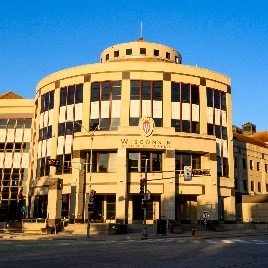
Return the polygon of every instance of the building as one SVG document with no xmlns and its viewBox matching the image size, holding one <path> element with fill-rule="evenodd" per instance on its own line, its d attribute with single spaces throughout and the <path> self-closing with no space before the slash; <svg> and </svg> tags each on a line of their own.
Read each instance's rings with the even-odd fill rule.
<svg viewBox="0 0 268 268">
<path fill-rule="evenodd" d="M 226 76 L 209 70 L 181 64 L 181 54 L 168 46 L 147 42 L 142 37 L 138 41 L 111 46 L 100 54 L 100 63 L 74 67 L 51 74 L 40 81 L 37 86 L 35 101 L 35 120 L 31 160 L 32 173 L 29 179 L 29 217 L 47 217 L 53 220 L 59 217 L 68 217 L 73 223 L 84 222 L 88 219 L 88 206 L 91 190 L 95 191 L 94 202 L 94 211 L 90 220 L 101 222 L 109 222 L 117 218 L 129 223 L 138 223 L 144 219 L 144 211 L 142 207 L 144 196 L 140 194 L 140 180 L 146 177 L 147 181 L 146 204 L 147 223 L 152 223 L 159 219 L 170 219 L 185 223 L 192 223 L 201 220 L 203 211 L 207 211 L 210 220 L 231 222 L 235 221 L 235 206 L 231 98 L 230 79 Z M 52 160 L 60 160 L 59 166 Z"/>
<path fill-rule="evenodd" d="M 263 223 L 268 221 L 268 159 L 267 132 L 261 133 L 256 133 L 256 125 L 249 123 L 243 125 L 240 133 L 236 132 L 233 133 L 234 143 L 234 168 L 236 200 L 236 214 L 239 222 L 254 222 Z"/>
<path fill-rule="evenodd" d="M 33 140 L 32 129 L 35 107 L 33 100 L 25 99 L 11 91 L 0 95 L 0 222 L 11 220 L 19 219 L 26 214 L 26 206 L 28 194 L 28 178 L 31 174 L 31 164 L 30 160 L 31 148 L 31 141 Z"/>
</svg>

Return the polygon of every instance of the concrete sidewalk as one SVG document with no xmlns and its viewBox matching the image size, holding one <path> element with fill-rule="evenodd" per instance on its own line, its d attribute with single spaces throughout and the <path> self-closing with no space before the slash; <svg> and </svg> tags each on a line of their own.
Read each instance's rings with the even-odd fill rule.
<svg viewBox="0 0 268 268">
<path fill-rule="evenodd" d="M 15 240 L 26 240 L 30 241 L 35 240 L 83 240 L 104 241 L 124 241 L 129 240 L 152 239 L 162 239 L 173 238 L 196 239 L 224 238 L 241 237 L 245 236 L 264 235 L 268 235 L 268 229 L 249 229 L 245 230 L 239 230 L 218 232 L 207 230 L 197 230 L 194 236 L 191 231 L 185 231 L 181 234 L 175 234 L 171 233 L 167 230 L 167 234 L 157 234 L 154 232 L 149 232 L 147 237 L 143 236 L 142 232 L 131 233 L 114 235 L 102 234 L 93 234 L 89 237 L 86 236 L 86 234 L 72 234 L 65 232 L 61 232 L 57 234 L 34 234 L 16 233 L 12 233 L 8 234 L 6 233 L 0 234 L 0 241 Z"/>
</svg>

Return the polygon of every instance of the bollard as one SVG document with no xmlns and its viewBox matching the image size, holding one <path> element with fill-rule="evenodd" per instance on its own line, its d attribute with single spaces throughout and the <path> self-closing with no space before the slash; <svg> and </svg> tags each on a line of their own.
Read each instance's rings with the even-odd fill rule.
<svg viewBox="0 0 268 268">
<path fill-rule="evenodd" d="M 196 229 L 194 225 L 192 228 L 192 235 L 195 235 Z"/>
</svg>

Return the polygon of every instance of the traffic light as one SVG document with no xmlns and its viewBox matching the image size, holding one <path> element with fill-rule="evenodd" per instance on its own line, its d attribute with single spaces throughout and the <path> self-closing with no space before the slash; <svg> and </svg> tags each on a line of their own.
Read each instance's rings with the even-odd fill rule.
<svg viewBox="0 0 268 268">
<path fill-rule="evenodd" d="M 96 192 L 95 190 L 91 190 L 90 195 L 90 199 L 88 205 L 88 211 L 89 213 L 93 213 L 94 211 L 94 200 Z"/>
<path fill-rule="evenodd" d="M 144 194 L 145 192 L 145 185 L 146 181 L 143 177 L 141 180 L 140 178 L 140 194 Z"/>
<path fill-rule="evenodd" d="M 52 166 L 59 167 L 61 164 L 60 160 L 54 159 L 48 159 L 47 165 L 50 166 Z"/>
<path fill-rule="evenodd" d="M 94 211 L 94 203 L 88 203 L 88 211 L 89 213 L 93 213 Z"/>
<path fill-rule="evenodd" d="M 94 203 L 95 195 L 96 195 L 96 191 L 95 190 L 91 190 L 90 197 L 90 203 Z"/>
</svg>

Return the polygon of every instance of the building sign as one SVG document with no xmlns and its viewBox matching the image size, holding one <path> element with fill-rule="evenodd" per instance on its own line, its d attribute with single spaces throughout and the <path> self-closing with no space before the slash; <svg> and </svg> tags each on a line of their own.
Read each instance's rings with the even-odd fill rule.
<svg viewBox="0 0 268 268">
<path fill-rule="evenodd" d="M 170 149 L 171 147 L 171 141 L 163 139 L 159 140 L 149 139 L 137 139 L 125 138 L 121 138 L 121 146 L 124 148 L 146 148 L 165 149 Z"/>
<path fill-rule="evenodd" d="M 184 181 L 191 181 L 192 179 L 192 167 L 190 166 L 184 166 Z"/>
<path fill-rule="evenodd" d="M 143 135 L 147 137 L 151 136 L 153 133 L 155 125 L 154 120 L 150 117 L 142 117 L 139 121 L 139 126 L 141 130 L 142 134 Z"/>
</svg>

